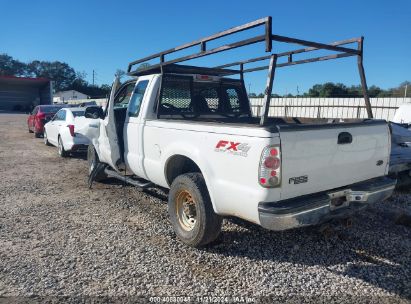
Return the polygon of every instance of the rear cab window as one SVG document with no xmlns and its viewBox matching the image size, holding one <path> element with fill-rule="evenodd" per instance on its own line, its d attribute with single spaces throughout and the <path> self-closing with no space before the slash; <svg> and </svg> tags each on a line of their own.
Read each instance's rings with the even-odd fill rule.
<svg viewBox="0 0 411 304">
<path fill-rule="evenodd" d="M 196 81 L 193 76 L 164 75 L 162 81 L 162 86 L 160 96 L 158 113 L 160 117 L 192 117 L 208 116 L 209 117 L 230 117 L 251 116 L 249 101 L 241 81 L 233 79 L 215 78 L 211 81 Z"/>
</svg>

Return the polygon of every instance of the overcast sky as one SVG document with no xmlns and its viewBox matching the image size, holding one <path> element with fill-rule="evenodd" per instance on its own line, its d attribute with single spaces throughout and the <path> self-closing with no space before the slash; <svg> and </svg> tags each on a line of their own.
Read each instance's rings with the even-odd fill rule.
<svg viewBox="0 0 411 304">
<path fill-rule="evenodd" d="M 97 84 L 110 83 L 117 68 L 126 69 L 129 62 L 136 59 L 269 15 L 273 16 L 273 33 L 322 42 L 330 42 L 365 35 L 364 62 L 369 85 L 374 84 L 384 88 L 397 86 L 400 82 L 411 79 L 411 1 L 404 0 L 380 1 L 329 0 L 303 1 L 212 1 L 162 1 L 93 1 L 84 0 L 56 1 L 38 0 L 34 1 L 0 0 L 1 13 L 0 24 L 0 53 L 6 53 L 21 61 L 42 60 L 57 60 L 66 62 L 79 71 L 87 73 L 90 83 L 93 69 L 97 72 Z M 355 58 L 344 59 L 304 65 L 280 69 L 276 75 L 274 91 L 281 94 L 303 92 L 314 84 L 328 81 L 341 82 L 349 85 L 360 83 Z M 209 66 L 264 55 L 264 46 L 260 44 L 245 49 L 207 57 L 191 63 Z M 264 91 L 266 71 L 246 76 L 246 87 L 257 93 Z M 262 28 L 234 37 L 242 39 L 263 32 Z M 274 52 L 297 48 L 293 45 L 283 46 L 274 44 Z M 228 39 L 212 43 L 211 47 L 233 40 Z"/>
</svg>

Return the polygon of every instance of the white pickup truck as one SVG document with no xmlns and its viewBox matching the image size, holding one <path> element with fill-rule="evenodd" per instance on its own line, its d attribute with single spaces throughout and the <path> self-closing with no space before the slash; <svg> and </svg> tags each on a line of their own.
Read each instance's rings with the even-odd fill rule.
<svg viewBox="0 0 411 304">
<path fill-rule="evenodd" d="M 220 232 L 223 216 L 234 216 L 260 225 L 271 230 L 282 230 L 318 224 L 336 217 L 346 217 L 371 204 L 385 199 L 391 195 L 396 181 L 386 177 L 389 165 L 390 145 L 390 132 L 386 121 L 361 119 L 344 122 L 319 119 L 307 119 L 266 117 L 263 125 L 260 118 L 253 116 L 243 80 L 229 77 L 235 71 L 219 68 L 203 68 L 170 63 L 130 72 L 135 78 L 121 85 L 115 81 L 105 113 L 98 113 L 99 119 L 90 119 L 89 127 L 82 131 L 93 141 L 88 151 L 90 180 L 101 180 L 108 176 L 120 179 L 142 188 L 159 186 L 170 189 L 168 196 L 168 209 L 171 222 L 179 239 L 191 246 L 201 246 L 214 241 Z M 86 109 L 86 118 L 96 115 L 95 108 Z"/>
</svg>

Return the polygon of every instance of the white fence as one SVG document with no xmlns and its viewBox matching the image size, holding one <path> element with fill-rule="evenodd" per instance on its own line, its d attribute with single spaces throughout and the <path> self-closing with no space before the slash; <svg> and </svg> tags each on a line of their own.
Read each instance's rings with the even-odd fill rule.
<svg viewBox="0 0 411 304">
<path fill-rule="evenodd" d="M 107 99 L 103 98 L 101 99 L 83 99 L 69 100 L 68 99 L 67 104 L 82 104 L 82 103 L 95 101 L 97 105 L 105 107 L 107 102 Z"/>
<path fill-rule="evenodd" d="M 367 113 L 365 107 L 365 103 L 363 98 L 272 98 L 270 105 L 269 116 L 286 117 L 332 118 L 367 118 Z M 391 120 L 393 117 L 397 108 L 402 104 L 407 103 L 411 103 L 411 98 L 370 98 L 374 118 L 380 119 Z M 263 98 L 249 98 L 254 115 L 260 116 L 262 110 Z M 69 101 L 70 104 L 79 104 L 85 102 L 96 101 L 97 105 L 105 106 L 108 99 L 84 99 L 82 100 Z"/>
<path fill-rule="evenodd" d="M 322 118 L 367 118 L 365 103 L 363 98 L 272 98 L 270 103 L 269 116 L 286 117 L 299 117 Z M 370 98 L 374 118 L 389 120 L 392 119 L 398 106 L 404 103 L 411 103 L 411 98 L 406 98 Z M 262 110 L 263 98 L 251 98 L 250 100 L 254 115 L 260 116 Z"/>
</svg>

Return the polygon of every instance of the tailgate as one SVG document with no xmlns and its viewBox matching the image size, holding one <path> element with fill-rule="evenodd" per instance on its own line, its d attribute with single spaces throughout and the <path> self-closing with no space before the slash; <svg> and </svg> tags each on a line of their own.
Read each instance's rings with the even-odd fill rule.
<svg viewBox="0 0 411 304">
<path fill-rule="evenodd" d="M 385 175 L 388 168 L 390 149 L 390 133 L 386 121 L 368 121 L 370 122 L 322 125 L 300 125 L 296 127 L 281 127 L 280 132 L 282 155 L 282 175 L 281 198 L 285 199 L 297 196 L 319 192 L 349 185 L 358 182 Z"/>
<path fill-rule="evenodd" d="M 100 119 L 96 119 L 81 117 L 75 117 L 74 122 L 75 128 L 75 132 L 85 137 L 91 142 L 93 142 L 93 140 L 97 140 L 97 139 L 99 135 Z"/>
</svg>

